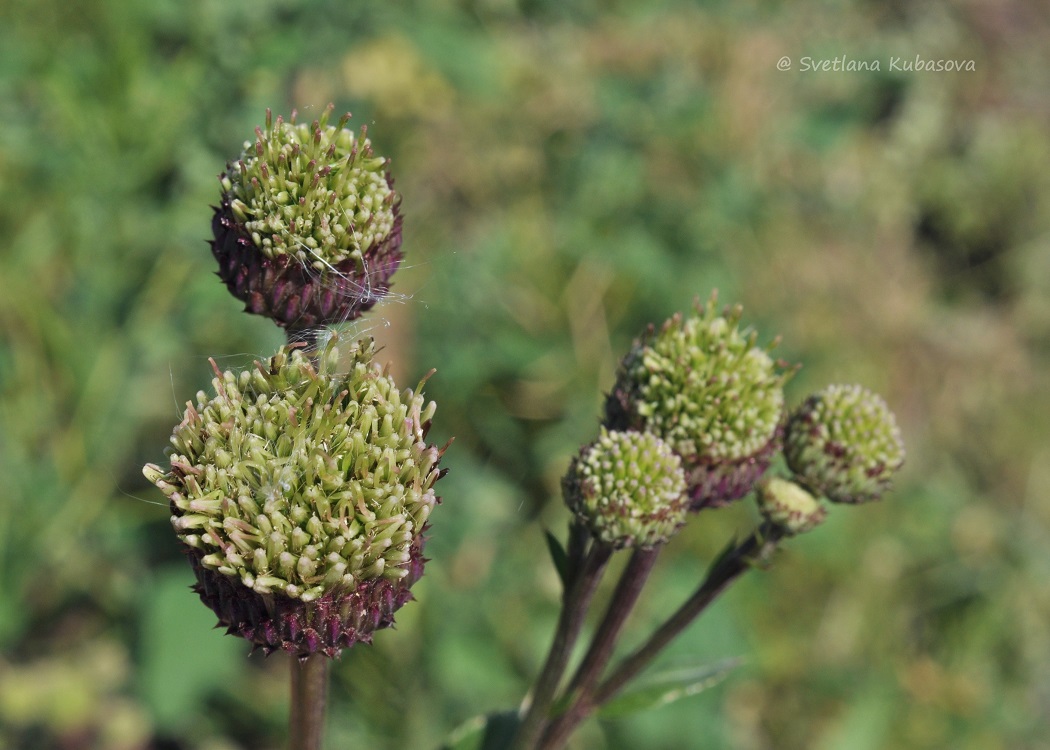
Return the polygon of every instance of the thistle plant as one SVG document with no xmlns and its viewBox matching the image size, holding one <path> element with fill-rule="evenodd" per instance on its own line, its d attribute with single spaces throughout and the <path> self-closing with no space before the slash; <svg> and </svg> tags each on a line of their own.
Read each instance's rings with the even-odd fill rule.
<svg viewBox="0 0 1050 750">
<path fill-rule="evenodd" d="M 196 577 L 195 591 L 227 631 L 266 653 L 285 651 L 292 657 L 291 749 L 321 748 L 328 662 L 392 624 L 426 567 L 423 551 L 444 449 L 425 442 L 436 407 L 416 389 L 399 389 L 369 340 L 350 342 L 328 328 L 365 313 L 386 293 L 401 259 L 401 207 L 384 159 L 375 156 L 365 132 L 347 130 L 349 114 L 329 126 L 331 106 L 311 125 L 270 115 L 220 177 L 221 194 L 212 225 L 219 276 L 250 313 L 268 317 L 286 332 L 287 346 L 245 370 L 215 371 L 211 392 L 199 392 L 172 433 L 167 467 L 147 463 L 143 473 L 168 497 L 172 526 Z M 749 570 L 766 566 L 784 541 L 818 529 L 832 504 L 860 504 L 883 496 L 905 457 L 900 432 L 886 402 L 861 386 L 829 385 L 788 413 L 783 389 L 797 368 L 771 356 L 776 340 L 762 346 L 739 306 L 720 308 L 714 293 L 688 315 L 677 314 L 642 333 L 621 360 L 595 438 L 570 459 L 561 487 L 569 522 L 565 542 L 548 533 L 548 545 L 562 582 L 561 609 L 550 648 L 530 692 L 517 710 L 484 718 L 445 745 L 456 750 L 557 750 L 592 715 L 627 699 L 631 684 L 719 595 Z M 748 495 L 755 496 L 755 527 L 741 542 L 732 541 L 698 578 L 694 591 L 629 653 L 617 654 L 617 644 L 661 554 L 682 527 Z M 725 666 L 676 676 L 652 702 L 697 691 L 727 672 Z M 600 615 L 591 606 L 615 555 L 627 556 Z M 768 471 L 782 453 L 786 474 Z"/>
<path fill-rule="evenodd" d="M 563 483 L 563 495 L 573 515 L 565 549 L 551 541 L 563 578 L 562 612 L 546 662 L 531 692 L 518 713 L 509 744 L 514 750 L 561 749 L 577 726 L 595 712 L 616 703 L 628 687 L 725 589 L 751 568 L 766 566 L 782 541 L 814 530 L 828 514 L 820 498 L 853 503 L 878 498 L 903 462 L 903 446 L 893 416 L 882 400 L 860 387 L 832 386 L 813 396 L 787 417 L 783 387 L 797 369 L 770 357 L 771 345 L 760 349 L 756 331 L 741 327 L 741 307 L 718 310 L 715 293 L 705 304 L 696 303 L 693 316 L 674 315 L 659 328 L 651 327 L 636 341 L 621 362 L 614 387 L 607 398 L 599 439 L 573 459 Z M 630 653 L 615 661 L 615 645 L 662 549 L 680 525 L 753 493 L 760 521 L 744 541 L 730 543 L 701 578 L 695 591 Z M 570 673 L 573 649 L 582 632 L 592 598 L 612 553 L 630 548 L 630 556 L 575 670 Z M 665 691 L 640 690 L 629 703 L 659 702 L 700 689 L 718 679 L 725 669 L 691 671 L 664 682 Z M 675 462 L 653 459 L 668 452 L 679 457 L 684 479 L 676 501 L 666 494 L 655 514 L 653 482 L 669 490 L 668 469 Z M 793 477 L 765 474 L 782 448 Z M 503 745 L 488 743 L 477 747 L 495 748 Z"/>
<path fill-rule="evenodd" d="M 172 525 L 196 575 L 195 591 L 230 634 L 240 636 L 265 653 L 283 650 L 292 654 L 291 748 L 317 750 L 322 742 L 328 660 L 390 625 L 424 571 L 424 533 L 438 498 L 434 492 L 441 450 L 425 441 L 436 406 L 416 390 L 401 390 L 377 360 L 375 344 L 368 339 L 345 346 L 339 335 L 325 328 L 357 317 L 384 296 L 401 258 L 401 217 L 386 159 L 375 156 L 363 127 L 358 134 L 346 128 L 350 114 L 329 126 L 332 105 L 311 125 L 266 114 L 265 124 L 220 177 L 221 197 L 214 216 L 212 249 L 223 281 L 250 313 L 266 316 L 285 331 L 289 343 L 268 359 L 242 371 L 216 371 L 211 393 L 199 392 L 172 433 L 168 468 L 147 463 L 143 474 L 169 498 Z"/>
</svg>

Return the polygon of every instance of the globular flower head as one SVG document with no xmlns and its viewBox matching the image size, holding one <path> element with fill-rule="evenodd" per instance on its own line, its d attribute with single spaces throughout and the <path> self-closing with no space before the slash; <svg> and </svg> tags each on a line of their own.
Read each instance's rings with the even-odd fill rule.
<svg viewBox="0 0 1050 750">
<path fill-rule="evenodd" d="M 169 470 L 147 464 L 143 473 L 169 497 L 174 530 L 186 548 L 197 577 L 197 592 L 230 631 L 268 652 L 279 647 L 302 657 L 319 652 L 332 657 L 357 641 L 369 642 L 374 631 L 392 624 L 395 611 L 410 598 L 409 588 L 423 573 L 423 534 L 431 511 L 439 501 L 434 491 L 441 451 L 424 441 L 436 406 L 412 390 L 398 391 L 392 378 L 374 362 L 374 343 L 358 342 L 349 352 L 350 370 L 338 373 L 339 351 L 329 342 L 316 365 L 298 349 L 286 348 L 251 370 L 216 372 L 213 395 L 201 391 L 173 432 Z"/>
<path fill-rule="evenodd" d="M 770 477 L 760 481 L 756 495 L 759 510 L 765 519 L 774 525 L 786 535 L 793 536 L 810 530 L 822 523 L 826 516 L 826 511 L 816 498 L 796 483 L 779 477 Z"/>
<path fill-rule="evenodd" d="M 905 452 L 901 435 L 894 416 L 882 398 L 859 385 L 831 385 L 809 397 L 789 418 L 786 430 L 784 452 L 788 465 L 798 481 L 814 492 L 838 503 L 859 503 L 877 499 L 888 489 L 893 475 L 904 464 Z"/>
<path fill-rule="evenodd" d="M 689 501 L 685 494 L 685 481 L 680 460 L 661 439 L 651 433 L 607 431 L 603 428 L 598 440 L 584 447 L 572 461 L 563 481 L 563 493 L 568 506 L 589 529 L 594 537 L 615 548 L 650 547 L 665 543 L 685 521 Z"/>
<path fill-rule="evenodd" d="M 756 344 L 757 334 L 739 326 L 742 309 L 738 307 L 720 314 L 716 310 L 716 294 L 705 305 L 697 304 L 694 316 L 675 315 L 658 330 L 651 329 L 635 343 L 621 363 L 615 385 L 606 402 L 606 425 L 612 429 L 640 429 L 660 436 L 682 459 L 693 509 L 722 506 L 746 494 L 765 471 L 778 447 L 784 404 L 783 385 L 791 373 Z"/>
<path fill-rule="evenodd" d="M 230 162 L 221 177 L 222 197 L 213 219 L 213 252 L 219 264 L 219 275 L 233 295 L 245 303 L 247 312 L 268 316 L 280 326 L 295 331 L 352 320 L 370 308 L 388 292 L 390 279 L 401 261 L 402 217 L 385 158 L 375 156 L 363 126 L 358 134 L 346 128 L 348 113 L 334 126 L 327 124 L 333 108 L 331 104 L 313 124 L 298 123 L 295 111 L 288 122 L 267 112 L 265 129 L 257 128 L 255 142 L 246 142 L 241 156 Z"/>
</svg>

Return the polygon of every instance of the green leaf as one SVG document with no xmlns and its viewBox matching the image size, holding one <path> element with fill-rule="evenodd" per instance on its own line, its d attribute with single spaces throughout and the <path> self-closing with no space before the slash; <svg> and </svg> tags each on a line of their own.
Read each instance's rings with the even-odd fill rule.
<svg viewBox="0 0 1050 750">
<path fill-rule="evenodd" d="M 549 552 L 553 563 L 559 575 L 563 588 L 568 587 L 568 559 L 566 551 L 561 542 L 548 530 L 544 532 L 545 534 Z"/>
<path fill-rule="evenodd" d="M 519 724 L 519 719 L 517 711 L 501 711 L 475 717 L 465 722 L 452 732 L 441 750 L 502 750 L 510 745 Z"/>
<path fill-rule="evenodd" d="M 731 658 L 712 664 L 686 668 L 679 668 L 654 675 L 641 681 L 637 688 L 610 701 L 599 709 L 598 715 L 603 718 L 611 718 L 620 717 L 669 704 L 686 697 L 692 696 L 721 682 L 742 660 L 738 658 Z"/>
</svg>

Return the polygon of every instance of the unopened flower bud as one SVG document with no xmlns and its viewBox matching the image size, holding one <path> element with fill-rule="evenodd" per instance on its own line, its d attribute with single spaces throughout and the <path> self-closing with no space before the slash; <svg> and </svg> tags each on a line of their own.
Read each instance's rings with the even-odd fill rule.
<svg viewBox="0 0 1050 750">
<path fill-rule="evenodd" d="M 901 435 L 894 416 L 882 398 L 859 385 L 831 385 L 809 397 L 789 418 L 785 436 L 784 454 L 789 467 L 798 481 L 814 492 L 838 503 L 860 503 L 878 499 L 889 487 L 892 477 L 904 462 L 905 452 Z"/>
<path fill-rule="evenodd" d="M 297 331 L 354 319 L 379 301 L 389 291 L 390 279 L 400 263 L 401 227 L 400 198 L 394 191 L 386 159 L 375 157 L 364 129 L 358 134 L 344 127 L 350 116 L 346 115 L 334 126 L 328 124 L 332 105 L 312 124 L 298 123 L 295 111 L 288 122 L 267 112 L 266 128 L 257 128 L 255 142 L 246 142 L 242 155 L 230 162 L 221 177 L 222 197 L 213 219 L 213 252 L 219 264 L 219 274 L 232 294 L 245 303 L 247 312 L 268 316 L 281 327 Z"/>
<path fill-rule="evenodd" d="M 441 450 L 424 442 L 432 409 L 419 392 L 398 391 L 392 378 L 375 362 L 373 342 L 358 342 L 349 352 L 350 368 L 344 375 L 337 370 L 339 354 L 332 339 L 314 363 L 298 349 L 284 348 L 268 361 L 242 372 L 216 372 L 212 395 L 201 392 L 171 436 L 170 470 L 147 464 L 143 473 L 169 497 L 174 529 L 185 547 L 197 578 L 196 591 L 229 630 L 268 652 L 279 647 L 301 657 L 320 652 L 332 657 L 357 641 L 370 641 L 374 631 L 392 624 L 395 611 L 411 598 L 409 590 L 422 573 L 424 533 L 431 510 L 440 501 L 434 492 Z"/>
<path fill-rule="evenodd" d="M 796 483 L 779 477 L 771 477 L 762 480 L 759 484 L 756 496 L 759 509 L 765 519 L 776 526 L 786 535 L 793 536 L 813 529 L 825 519 L 826 511 L 816 498 Z"/>
<path fill-rule="evenodd" d="M 634 547 L 650 547 L 665 543 L 685 521 L 689 501 L 685 494 L 685 482 L 680 460 L 662 440 L 649 433 L 608 431 L 603 428 L 598 440 L 584 447 L 573 460 L 563 480 L 563 493 L 568 506 L 586 525 L 597 539 L 615 548 Z"/>
<path fill-rule="evenodd" d="M 611 429 L 640 429 L 660 436 L 681 457 L 693 510 L 724 505 L 747 494 L 767 468 L 778 447 L 784 403 L 783 386 L 792 371 L 786 371 L 763 349 L 756 347 L 757 334 L 739 327 L 740 307 L 717 314 L 715 294 L 706 305 L 696 304 L 696 314 L 685 318 L 676 314 L 658 330 L 651 328 L 631 349 L 621 363 L 616 384 L 607 399 L 605 424 Z"/>
</svg>

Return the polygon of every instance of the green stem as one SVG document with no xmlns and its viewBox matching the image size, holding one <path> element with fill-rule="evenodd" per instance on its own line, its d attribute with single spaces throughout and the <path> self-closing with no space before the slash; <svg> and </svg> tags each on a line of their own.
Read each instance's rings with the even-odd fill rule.
<svg viewBox="0 0 1050 750">
<path fill-rule="evenodd" d="M 581 695 L 565 714 L 552 724 L 539 747 L 543 750 L 558 750 L 563 747 L 573 730 L 597 708 L 618 694 L 623 687 L 641 673 L 661 651 L 704 611 L 728 586 L 757 562 L 765 558 L 774 550 L 783 533 L 766 523 L 727 554 L 711 569 L 700 587 L 646 642 L 622 662 L 594 691 L 592 695 Z"/>
<path fill-rule="evenodd" d="M 304 659 L 292 657 L 291 672 L 291 690 L 290 735 L 289 750 L 320 750 L 323 736 L 329 663 L 327 658 L 321 654 L 314 654 Z"/>
<path fill-rule="evenodd" d="M 563 675 L 576 640 L 582 627 L 588 606 L 612 552 L 611 548 L 605 544 L 595 543 L 587 551 L 581 551 L 579 567 L 570 570 L 570 582 L 563 595 L 561 612 L 550 651 L 532 692 L 531 699 L 519 724 L 511 750 L 531 750 L 543 730 L 549 716 L 555 693 Z M 570 534 L 576 533 L 575 524 Z"/>
</svg>

